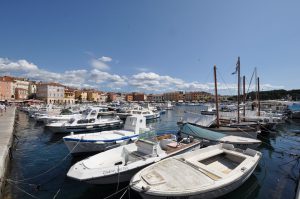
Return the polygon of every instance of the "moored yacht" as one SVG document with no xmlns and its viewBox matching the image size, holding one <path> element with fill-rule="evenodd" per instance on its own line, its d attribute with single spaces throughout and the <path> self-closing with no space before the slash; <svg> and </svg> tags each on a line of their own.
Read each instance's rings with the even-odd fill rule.
<svg viewBox="0 0 300 199">
<path fill-rule="evenodd" d="M 46 125 L 52 132 L 59 133 L 81 132 L 88 131 L 93 131 L 105 128 L 106 127 L 113 127 L 120 126 L 123 122 L 116 116 L 104 116 L 100 114 L 102 113 L 98 111 L 100 110 L 96 108 L 90 108 L 86 110 L 85 110 L 81 117 L 77 118 L 73 118 L 66 122 L 59 122 L 51 123 Z"/>
<path fill-rule="evenodd" d="M 103 151 L 120 145 L 129 143 L 137 139 L 139 135 L 145 131 L 150 130 L 146 126 L 146 119 L 142 116 L 128 116 L 123 129 L 119 130 L 115 130 L 105 131 L 93 133 L 71 135 L 63 137 L 64 142 L 72 154 L 80 153 L 95 152 Z"/>
</svg>

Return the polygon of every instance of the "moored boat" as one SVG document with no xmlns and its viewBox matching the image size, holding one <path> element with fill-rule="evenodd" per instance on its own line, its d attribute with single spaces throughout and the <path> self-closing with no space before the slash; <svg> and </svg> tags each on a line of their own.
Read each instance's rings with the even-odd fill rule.
<svg viewBox="0 0 300 199">
<path fill-rule="evenodd" d="M 233 145 L 225 144 L 219 144 L 172 157 L 168 158 L 143 169 L 134 175 L 130 182 L 131 188 L 139 193 L 145 199 L 183 198 L 196 199 L 204 198 L 206 199 L 219 197 L 232 191 L 242 185 L 251 175 L 255 169 L 262 155 L 260 152 L 250 149 L 243 151 L 239 149 L 235 149 Z"/>
<path fill-rule="evenodd" d="M 177 142 L 170 134 L 157 139 L 161 140 L 155 140 L 139 138 L 135 143 L 117 147 L 90 157 L 77 163 L 71 167 L 67 174 L 67 176 L 73 179 L 93 184 L 108 184 L 129 181 L 134 174 L 141 169 L 153 163 L 174 155 L 186 152 L 200 147 L 201 143 L 199 140 L 193 139 L 185 139 L 181 142 Z"/>
</svg>

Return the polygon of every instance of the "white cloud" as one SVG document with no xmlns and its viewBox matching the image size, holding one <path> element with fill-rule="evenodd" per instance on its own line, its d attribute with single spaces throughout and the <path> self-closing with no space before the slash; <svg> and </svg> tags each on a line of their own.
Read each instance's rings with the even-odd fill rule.
<svg viewBox="0 0 300 199">
<path fill-rule="evenodd" d="M 19 71 L 31 71 L 36 70 L 39 68 L 34 64 L 29 62 L 23 59 L 16 61 L 9 60 L 8 58 L 0 58 L 0 72 L 4 72 Z"/>
<path fill-rule="evenodd" d="M 103 56 L 100 58 L 96 58 L 98 59 L 93 58 L 91 61 L 91 63 L 92 67 L 96 69 L 103 70 L 105 71 L 110 69 L 109 65 L 107 63 L 112 61 L 112 58 L 110 57 Z"/>
<path fill-rule="evenodd" d="M 140 72 L 146 72 L 150 70 L 147 68 L 142 67 L 139 67 L 135 68 L 135 69 Z"/>
<path fill-rule="evenodd" d="M 102 57 L 97 60 L 99 60 L 105 62 L 111 62 L 112 60 L 112 58 L 110 57 L 102 56 Z"/>
<path fill-rule="evenodd" d="M 97 88 L 108 88 L 108 90 L 126 90 L 146 92 L 159 93 L 178 90 L 187 91 L 205 91 L 213 93 L 214 91 L 214 83 L 211 82 L 207 83 L 201 83 L 197 81 L 189 82 L 183 80 L 179 78 L 175 78 L 167 75 L 162 75 L 152 72 L 142 72 L 128 76 L 123 76 L 116 74 L 112 74 L 102 70 L 110 68 L 106 65 L 102 65 L 113 60 L 109 57 L 102 57 L 97 59 L 94 68 L 90 70 L 82 69 L 65 71 L 61 73 L 53 72 L 41 69 L 36 65 L 25 60 L 12 61 L 6 58 L 0 58 L 0 75 L 10 74 L 12 75 L 16 74 L 20 76 L 29 78 L 33 80 L 49 81 L 54 82 L 59 82 L 65 85 L 82 88 L 82 87 Z M 237 84 L 230 84 L 218 83 L 218 92 L 221 94 L 226 94 L 231 95 L 237 93 Z M 276 86 L 269 84 L 261 84 L 261 90 L 283 89 L 285 86 Z M 254 90 L 256 86 L 252 85 L 250 91 Z"/>
</svg>

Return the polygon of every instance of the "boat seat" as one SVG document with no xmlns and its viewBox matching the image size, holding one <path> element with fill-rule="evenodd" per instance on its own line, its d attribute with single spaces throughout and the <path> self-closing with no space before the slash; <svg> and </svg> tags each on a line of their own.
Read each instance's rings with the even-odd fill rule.
<svg viewBox="0 0 300 199">
<path fill-rule="evenodd" d="M 212 163 L 208 165 L 201 163 L 201 161 L 211 158 L 215 157 L 223 153 L 223 150 L 215 150 L 205 156 L 202 155 L 204 154 L 200 154 L 197 156 L 195 156 L 182 160 L 191 166 L 198 169 L 199 170 L 209 177 L 214 180 L 218 180 L 225 177 L 227 175 L 233 170 L 223 165 L 221 162 L 217 161 L 217 160 Z"/>
</svg>

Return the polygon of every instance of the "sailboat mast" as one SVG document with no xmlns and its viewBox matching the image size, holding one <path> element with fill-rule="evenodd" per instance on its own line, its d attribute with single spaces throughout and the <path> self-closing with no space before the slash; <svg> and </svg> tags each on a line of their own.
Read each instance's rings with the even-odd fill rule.
<svg viewBox="0 0 300 199">
<path fill-rule="evenodd" d="M 218 103 L 218 99 L 217 86 L 217 82 L 216 69 L 216 65 L 214 65 L 214 74 L 215 90 L 215 102 L 216 110 L 217 124 L 216 122 L 217 128 L 219 128 L 219 114 Z"/>
<path fill-rule="evenodd" d="M 254 70 L 255 76 L 255 100 L 257 104 L 258 96 L 258 88 L 257 75 L 257 70 L 256 66 Z"/>
<path fill-rule="evenodd" d="M 245 106 L 246 108 L 245 102 L 246 104 L 246 99 L 245 84 L 245 76 L 243 76 L 243 105 L 244 103 L 243 110 L 243 119 L 244 117 L 243 121 L 245 121 L 245 115 L 246 111 Z"/>
<path fill-rule="evenodd" d="M 258 76 L 257 81 L 257 86 L 258 89 L 257 92 L 258 90 L 257 95 L 258 111 L 258 114 L 256 115 L 260 116 L 260 94 L 259 96 L 260 88 L 260 80 Z"/>
<path fill-rule="evenodd" d="M 238 57 L 237 67 L 238 77 L 238 89 L 237 104 L 238 102 L 237 111 L 237 123 L 241 122 L 240 121 L 240 111 L 239 113 L 240 107 L 240 57 Z"/>
</svg>

